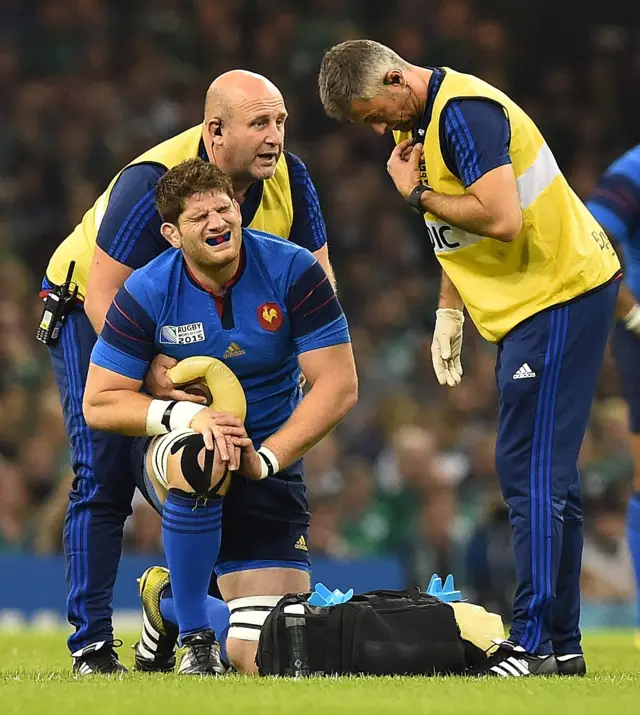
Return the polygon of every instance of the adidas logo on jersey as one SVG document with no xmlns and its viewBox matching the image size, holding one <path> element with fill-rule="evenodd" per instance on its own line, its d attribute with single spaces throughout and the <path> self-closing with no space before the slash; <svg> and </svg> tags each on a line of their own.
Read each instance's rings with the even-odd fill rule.
<svg viewBox="0 0 640 715">
<path fill-rule="evenodd" d="M 305 537 L 301 535 L 296 542 L 294 546 L 294 548 L 304 551 L 308 551 L 308 549 Z"/>
<path fill-rule="evenodd" d="M 513 379 L 519 379 L 532 378 L 536 377 L 536 373 L 531 369 L 529 365 L 525 362 L 513 375 Z"/>
<path fill-rule="evenodd" d="M 223 355 L 223 359 L 245 355 L 245 351 L 236 343 L 232 342 L 227 349 Z"/>
</svg>

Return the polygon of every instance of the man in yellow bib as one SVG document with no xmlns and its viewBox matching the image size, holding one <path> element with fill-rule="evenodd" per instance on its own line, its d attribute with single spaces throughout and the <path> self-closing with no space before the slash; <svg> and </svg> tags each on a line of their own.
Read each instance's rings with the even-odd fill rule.
<svg viewBox="0 0 640 715">
<path fill-rule="evenodd" d="M 192 157 L 216 163 L 231 179 L 236 198 L 241 206 L 243 226 L 286 238 L 310 250 L 332 279 L 326 244 L 326 231 L 315 188 L 301 159 L 283 149 L 287 113 L 281 93 L 269 80 L 253 73 L 237 70 L 219 76 L 208 89 L 203 123 L 150 149 L 122 170 L 52 256 L 43 285 L 44 296 L 63 283 L 71 261 L 75 261 L 73 280 L 78 288 L 77 299 L 63 323 L 57 339 L 48 343 L 63 406 L 75 477 L 65 523 L 63 539 L 67 561 L 68 617 L 75 630 L 68 640 L 78 674 L 123 671 L 112 646 L 111 601 L 121 549 L 123 524 L 131 511 L 134 483 L 130 463 L 130 438 L 89 429 L 82 414 L 82 401 L 91 352 L 112 300 L 129 275 L 169 248 L 160 232 L 161 220 L 154 201 L 156 183 L 167 170 Z M 165 372 L 176 360 L 160 363 L 153 388 L 156 397 L 190 399 L 185 393 L 172 389 Z"/>
<path fill-rule="evenodd" d="M 327 115 L 370 125 L 380 135 L 392 130 L 397 145 L 386 166 L 400 194 L 424 216 L 428 234 L 444 273 L 432 345 L 433 365 L 440 384 L 455 387 L 462 378 L 461 352 L 465 308 L 482 336 L 498 345 L 497 381 L 500 398 L 496 461 L 502 492 L 511 512 L 517 583 L 510 636 L 475 674 L 507 677 L 555 673 L 574 675 L 586 673 L 579 628 L 581 555 L 583 542 L 582 501 L 577 461 L 612 320 L 619 283 L 620 263 L 604 232 L 568 185 L 540 131 L 522 109 L 500 91 L 476 77 L 445 68 L 411 66 L 388 47 L 367 39 L 335 45 L 323 58 L 319 80 L 320 93 Z"/>
</svg>

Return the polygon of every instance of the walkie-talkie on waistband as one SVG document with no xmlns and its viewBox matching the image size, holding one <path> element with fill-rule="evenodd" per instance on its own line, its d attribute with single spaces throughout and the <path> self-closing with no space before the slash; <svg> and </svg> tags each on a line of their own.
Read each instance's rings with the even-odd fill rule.
<svg viewBox="0 0 640 715">
<path fill-rule="evenodd" d="M 75 283 L 71 289 L 75 262 L 71 260 L 65 281 L 61 286 L 54 287 L 48 294 L 45 299 L 43 313 L 36 334 L 36 339 L 46 345 L 50 346 L 55 344 L 58 338 L 61 327 L 73 301 L 77 298 L 78 287 Z"/>
</svg>

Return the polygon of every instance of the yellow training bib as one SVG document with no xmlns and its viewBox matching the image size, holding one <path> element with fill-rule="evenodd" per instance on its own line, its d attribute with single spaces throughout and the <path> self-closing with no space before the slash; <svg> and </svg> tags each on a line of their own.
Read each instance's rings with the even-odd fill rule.
<svg viewBox="0 0 640 715">
<path fill-rule="evenodd" d="M 76 260 L 73 278 L 79 289 L 78 294 L 82 300 L 85 296 L 87 282 L 99 228 L 106 211 L 114 185 L 122 172 L 118 172 L 106 190 L 86 213 L 81 222 L 56 250 L 50 260 L 46 273 L 48 280 L 56 286 L 64 281 L 71 260 Z M 248 228 L 259 230 L 288 239 L 293 221 L 293 206 L 288 167 L 284 153 L 278 161 L 274 177 L 264 181 L 261 202 Z M 128 166 L 148 162 L 163 165 L 167 170 L 186 160 L 197 156 L 202 135 L 202 126 L 198 125 L 152 148 L 135 159 Z"/>
<path fill-rule="evenodd" d="M 438 260 L 460 294 L 471 317 L 481 334 L 491 342 L 497 342 L 522 321 L 546 308 L 568 301 L 608 282 L 620 269 L 618 258 L 605 233 L 567 183 L 542 135 L 528 115 L 502 92 L 476 77 L 446 69 L 444 78 L 434 100 L 432 115 L 424 140 L 424 157 L 429 185 L 436 192 L 452 195 L 465 194 L 463 183 L 446 167 L 440 143 L 441 115 L 451 100 L 478 97 L 492 100 L 504 108 L 511 130 L 509 153 L 515 174 L 523 217 L 523 226 L 519 235 L 509 243 L 470 233 L 446 223 L 428 213 L 424 217 L 428 233 Z M 408 133 L 394 132 L 397 143 L 409 137 Z"/>
</svg>

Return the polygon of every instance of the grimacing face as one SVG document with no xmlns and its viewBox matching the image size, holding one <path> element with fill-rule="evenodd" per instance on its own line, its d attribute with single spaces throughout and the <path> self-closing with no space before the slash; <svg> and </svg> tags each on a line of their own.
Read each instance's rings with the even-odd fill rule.
<svg viewBox="0 0 640 715">
<path fill-rule="evenodd" d="M 231 177 L 241 177 L 251 181 L 268 179 L 274 176 L 277 163 L 284 149 L 284 137 L 287 114 L 282 95 L 276 94 L 236 105 L 232 110 L 230 119 L 221 126 L 222 141 L 216 145 L 216 158 L 219 165 Z"/>
<path fill-rule="evenodd" d="M 229 264 L 237 258 L 241 245 L 241 215 L 238 203 L 221 190 L 194 195 L 187 199 L 184 210 L 178 220 L 178 225 L 173 227 L 172 245 L 183 250 L 187 258 L 202 268 L 219 268 Z"/>
</svg>

